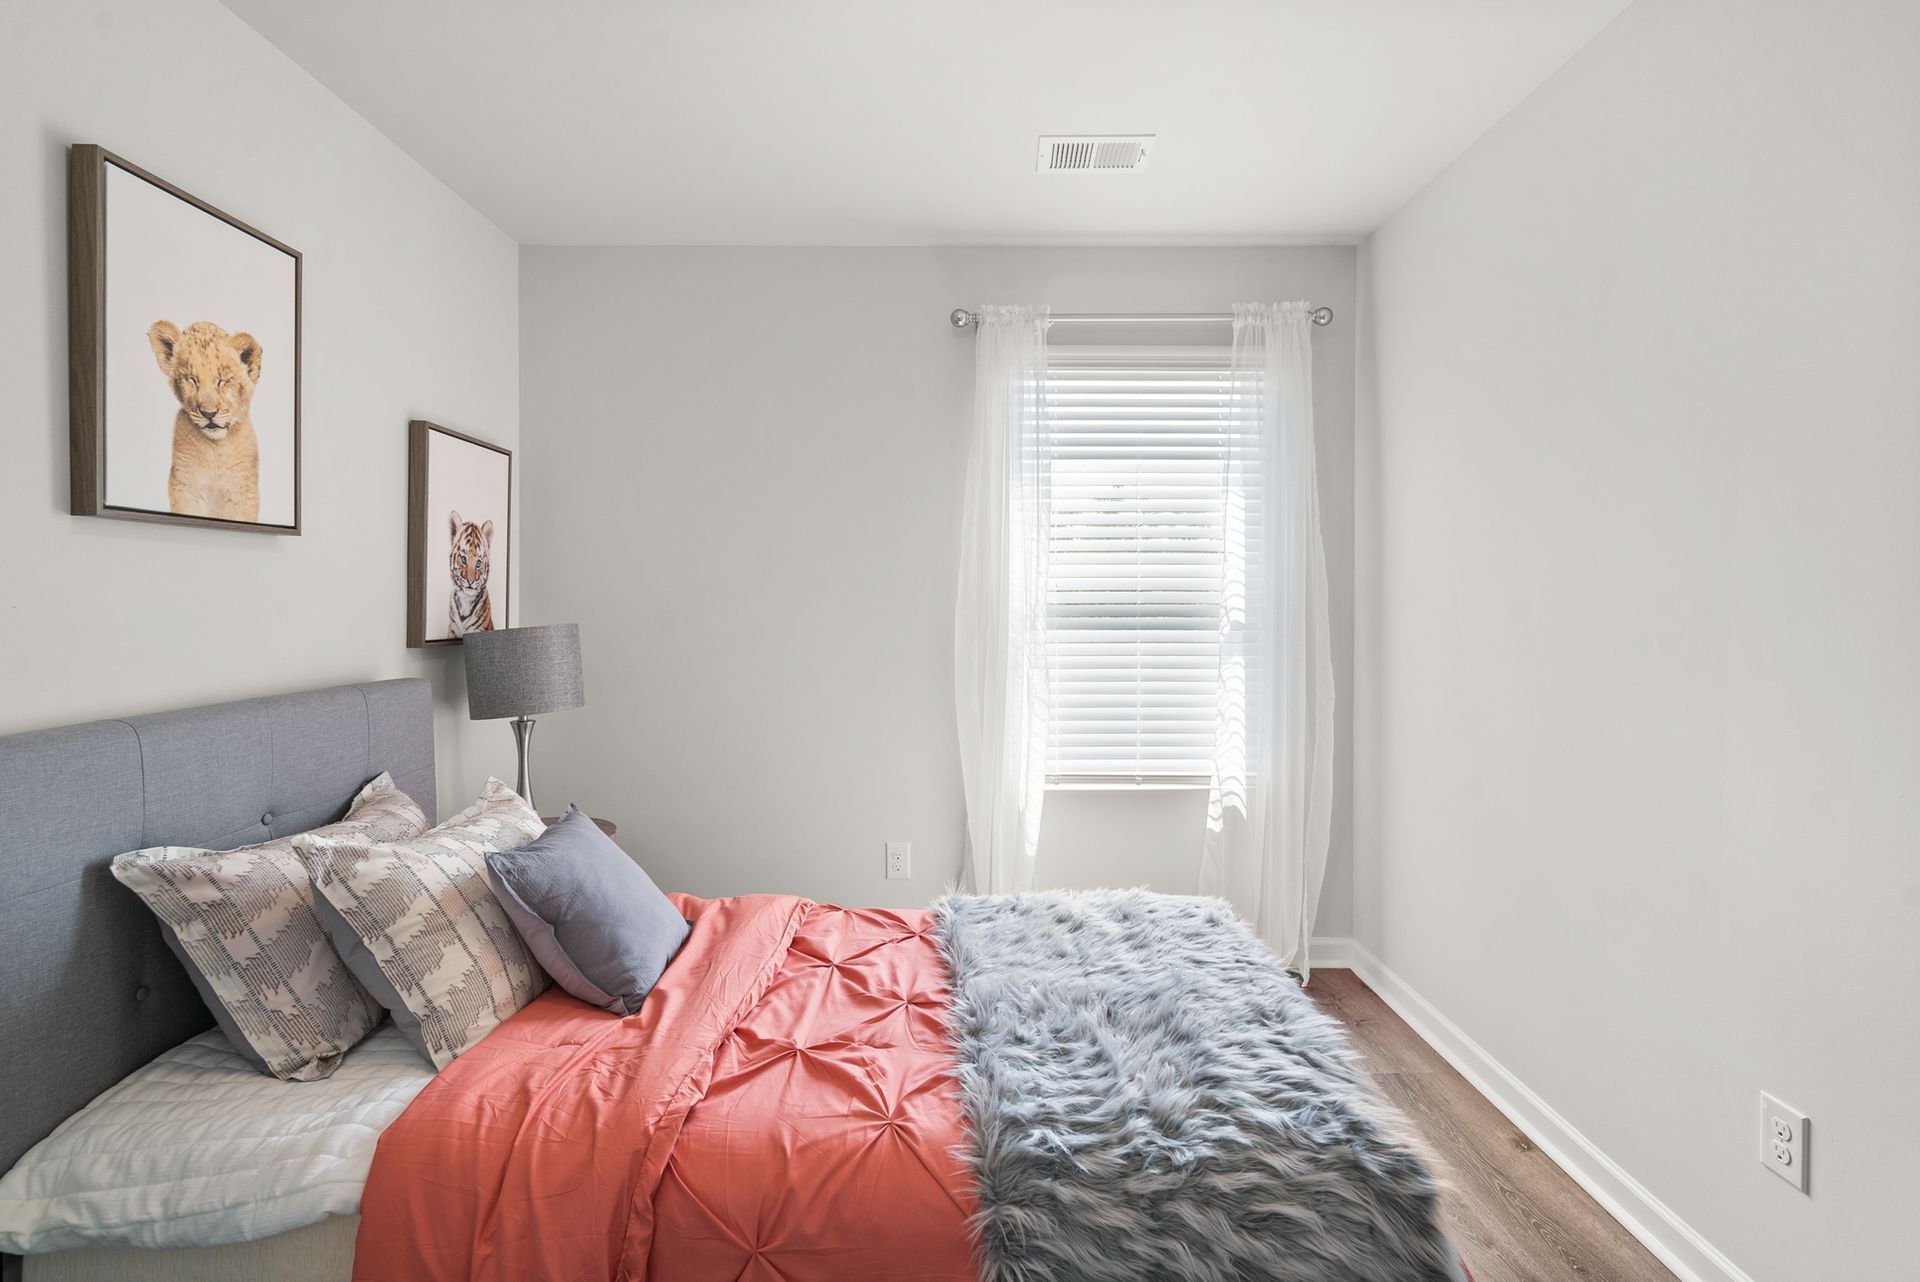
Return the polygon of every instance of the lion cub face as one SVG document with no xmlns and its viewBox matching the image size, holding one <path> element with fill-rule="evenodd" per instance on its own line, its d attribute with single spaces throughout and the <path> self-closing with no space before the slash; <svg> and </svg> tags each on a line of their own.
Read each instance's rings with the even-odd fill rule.
<svg viewBox="0 0 1920 1282">
<path fill-rule="evenodd" d="M 224 440 L 233 424 L 246 418 L 261 369 L 261 347 L 247 332 L 230 334 L 211 322 L 194 322 L 183 331 L 165 320 L 156 322 L 147 333 L 158 364 L 168 378 L 187 422 L 211 441 Z"/>
</svg>

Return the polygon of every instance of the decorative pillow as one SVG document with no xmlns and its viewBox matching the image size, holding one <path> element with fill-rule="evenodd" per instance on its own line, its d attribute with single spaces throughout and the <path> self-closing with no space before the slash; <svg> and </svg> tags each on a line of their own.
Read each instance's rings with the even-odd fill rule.
<svg viewBox="0 0 1920 1282">
<path fill-rule="evenodd" d="M 344 1054 L 378 1025 L 382 1008 L 344 965 L 317 913 L 314 889 L 289 837 L 234 850 L 215 851 L 186 847 L 157 847 L 120 855 L 111 864 L 113 876 L 140 896 L 165 926 L 163 934 L 234 1048 L 261 1070 L 283 1080 L 310 1081 L 331 1076 Z M 384 841 L 407 840 L 427 831 L 428 821 L 420 807 L 383 773 L 359 791 L 343 820 L 305 835 Z"/>
<path fill-rule="evenodd" d="M 636 1012 L 689 933 L 689 926 L 642 868 L 575 807 L 569 806 L 564 816 L 533 841 L 516 849 L 487 855 L 486 861 L 495 894 L 540 964 L 564 990 L 583 1001 L 622 1016 Z"/>
<path fill-rule="evenodd" d="M 476 804 L 422 835 L 398 842 L 304 834 L 294 843 L 307 862 L 317 891 L 316 908 L 351 972 L 386 1006 L 405 1037 L 437 1068 L 442 1068 L 539 995 L 548 982 L 491 891 L 486 878 L 485 855 L 526 843 L 544 831 L 537 814 L 504 783 L 492 778 Z"/>
</svg>

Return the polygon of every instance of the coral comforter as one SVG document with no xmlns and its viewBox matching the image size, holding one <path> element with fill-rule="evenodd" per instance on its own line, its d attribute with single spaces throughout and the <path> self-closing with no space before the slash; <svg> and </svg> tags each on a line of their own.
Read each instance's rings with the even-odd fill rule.
<svg viewBox="0 0 1920 1282">
<path fill-rule="evenodd" d="M 361 1282 L 531 1282 L 536 1279 L 703 1280 L 973 1279 L 966 1220 L 976 1209 L 959 1149 L 964 1135 L 945 1030 L 946 979 L 926 911 L 843 910 L 785 896 L 762 895 L 709 901 L 673 895 L 693 930 L 639 1014 L 620 1019 L 552 990 L 447 1067 L 381 1139 L 365 1194 L 353 1276 Z"/>
</svg>

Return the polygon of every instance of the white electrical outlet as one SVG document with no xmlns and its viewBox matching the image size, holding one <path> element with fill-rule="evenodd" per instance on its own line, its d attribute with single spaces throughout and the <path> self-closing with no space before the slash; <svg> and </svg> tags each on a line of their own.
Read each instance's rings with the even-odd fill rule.
<svg viewBox="0 0 1920 1282">
<path fill-rule="evenodd" d="M 1766 1167 L 1803 1192 L 1808 1192 L 1809 1122 L 1807 1116 L 1769 1094 L 1761 1092 L 1761 1160 Z"/>
<path fill-rule="evenodd" d="M 911 845 L 906 842 L 887 842 L 886 847 L 886 879 L 911 879 Z"/>
</svg>

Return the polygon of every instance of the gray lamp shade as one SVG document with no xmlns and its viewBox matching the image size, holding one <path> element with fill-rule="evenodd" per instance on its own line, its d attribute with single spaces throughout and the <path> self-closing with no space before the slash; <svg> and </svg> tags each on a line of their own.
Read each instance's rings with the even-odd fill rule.
<svg viewBox="0 0 1920 1282">
<path fill-rule="evenodd" d="M 583 706 L 584 690 L 578 625 L 570 623 L 494 630 L 467 634 L 463 640 L 470 718 L 478 720 L 532 715 Z"/>
</svg>

